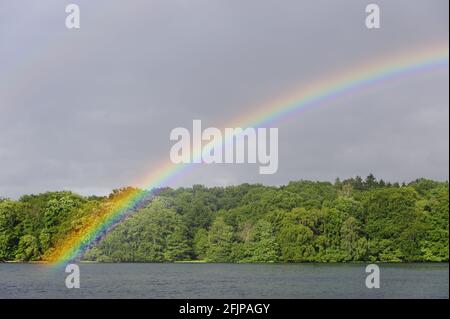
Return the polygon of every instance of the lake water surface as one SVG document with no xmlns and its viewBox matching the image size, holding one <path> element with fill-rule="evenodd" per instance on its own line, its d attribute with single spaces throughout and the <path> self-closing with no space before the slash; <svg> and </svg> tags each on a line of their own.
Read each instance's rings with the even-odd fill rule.
<svg viewBox="0 0 450 319">
<path fill-rule="evenodd" d="M 66 274 L 63 268 L 56 268 L 48 265 L 30 264 L 0 264 L 0 298 L 449 298 L 449 270 L 448 263 L 432 264 L 380 264 L 380 289 L 368 289 L 365 285 L 365 264 L 195 264 L 181 263 L 179 264 L 80 264 L 80 289 L 67 289 L 65 285 Z"/>
</svg>

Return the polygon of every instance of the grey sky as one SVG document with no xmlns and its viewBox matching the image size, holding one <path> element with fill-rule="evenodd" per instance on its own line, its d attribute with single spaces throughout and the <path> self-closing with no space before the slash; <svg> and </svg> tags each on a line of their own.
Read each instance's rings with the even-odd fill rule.
<svg viewBox="0 0 450 319">
<path fill-rule="evenodd" d="M 204 126 L 221 126 L 244 111 L 329 74 L 342 71 L 380 56 L 448 42 L 448 0 L 416 1 L 373 1 L 381 6 L 381 30 L 367 30 L 364 23 L 366 1 L 230 0 L 89 1 L 73 0 L 81 7 L 81 29 L 76 31 L 64 27 L 66 1 L 0 0 L 0 196 L 16 197 L 22 194 L 64 189 L 69 189 L 86 194 L 105 194 L 113 188 L 129 185 L 169 156 L 170 147 L 169 132 L 177 126 L 191 128 L 193 119 L 201 119 Z M 210 185 L 225 185 L 249 182 L 280 184 L 299 179 L 330 180 L 371 173 L 380 178 L 395 181 L 407 181 L 420 177 L 447 180 L 449 175 L 449 70 L 438 70 L 374 87 L 349 98 L 336 99 L 278 123 L 280 137 L 278 173 L 271 175 L 259 175 L 257 165 L 200 165 L 170 186 L 189 186 L 195 183 Z"/>
</svg>

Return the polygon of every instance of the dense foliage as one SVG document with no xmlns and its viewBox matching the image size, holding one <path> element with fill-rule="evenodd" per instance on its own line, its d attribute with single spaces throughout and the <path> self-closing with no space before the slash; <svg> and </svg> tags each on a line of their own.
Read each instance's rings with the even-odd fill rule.
<svg viewBox="0 0 450 319">
<path fill-rule="evenodd" d="M 238 186 L 206 188 L 197 184 L 191 188 L 163 189 L 148 207 L 143 208 L 108 233 L 103 240 L 84 255 L 84 259 L 108 262 L 156 262 L 190 260 L 203 260 L 213 262 L 337 262 L 364 261 L 400 262 L 409 261 L 448 261 L 449 190 L 448 183 L 421 179 L 404 185 L 386 183 L 369 175 L 365 180 L 359 177 L 333 183 L 325 182 L 297 181 L 281 187 L 243 184 Z M 39 260 L 72 230 L 116 195 L 126 190 L 119 190 L 107 197 L 84 197 L 68 192 L 50 192 L 45 194 L 24 196 L 17 201 L 0 198 L 0 260 Z"/>
</svg>

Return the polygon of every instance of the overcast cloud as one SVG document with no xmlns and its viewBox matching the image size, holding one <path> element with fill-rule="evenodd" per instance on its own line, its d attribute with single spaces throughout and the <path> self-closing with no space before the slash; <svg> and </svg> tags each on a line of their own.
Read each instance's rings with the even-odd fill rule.
<svg viewBox="0 0 450 319">
<path fill-rule="evenodd" d="M 129 185 L 169 156 L 170 147 L 169 132 L 177 126 L 191 128 L 193 119 L 201 119 L 204 126 L 221 126 L 245 111 L 330 73 L 338 72 L 391 53 L 430 47 L 437 43 L 448 43 L 448 0 L 418 1 L 373 1 L 381 6 L 381 30 L 368 30 L 364 25 L 366 1 L 299 0 L 229 0 L 89 1 L 73 0 L 81 7 L 81 30 L 65 29 L 65 0 L 0 0 L 0 197 L 12 197 L 51 190 L 69 189 L 85 194 L 105 194 L 114 188 Z M 277 185 L 300 179 L 329 180 L 373 173 L 377 177 L 393 181 L 409 181 L 418 177 L 447 180 L 449 175 L 449 71 L 442 69 L 379 85 L 348 98 L 333 100 L 277 123 L 280 137 L 278 173 L 271 175 L 258 175 L 258 165 L 199 165 L 170 186 L 189 186 L 193 184 L 224 185 L 253 182 Z"/>
</svg>

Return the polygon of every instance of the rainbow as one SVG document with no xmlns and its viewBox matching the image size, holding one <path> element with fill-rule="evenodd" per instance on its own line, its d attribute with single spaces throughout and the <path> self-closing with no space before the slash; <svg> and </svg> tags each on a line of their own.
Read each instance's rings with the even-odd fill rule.
<svg viewBox="0 0 450 319">
<path fill-rule="evenodd" d="M 223 127 L 259 127 L 274 123 L 279 120 L 302 110 L 318 105 L 335 98 L 352 94 L 379 83 L 439 69 L 448 70 L 449 51 L 447 43 L 429 47 L 424 50 L 411 50 L 397 55 L 385 57 L 357 67 L 343 73 L 325 77 L 311 83 L 279 99 L 273 100 L 251 109 L 254 110 L 237 118 Z M 124 220 L 158 194 L 155 190 L 168 185 L 176 178 L 189 169 L 194 164 L 173 164 L 168 160 L 163 162 L 142 178 L 138 185 L 142 185 L 143 190 L 133 189 L 115 198 L 105 207 L 95 212 L 71 233 L 43 258 L 49 262 L 61 265 L 77 259 L 86 249 L 90 247 L 116 225 Z M 202 157 L 202 152 L 210 152 L 215 145 L 210 145 L 193 154 L 194 158 Z"/>
</svg>

